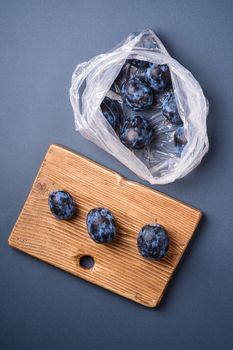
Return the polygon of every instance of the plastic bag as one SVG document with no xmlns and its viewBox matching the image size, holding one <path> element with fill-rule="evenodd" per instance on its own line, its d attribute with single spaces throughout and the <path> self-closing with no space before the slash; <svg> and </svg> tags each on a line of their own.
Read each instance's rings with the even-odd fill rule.
<svg viewBox="0 0 233 350">
<path fill-rule="evenodd" d="M 190 72 L 169 55 L 159 38 L 150 30 L 145 30 L 139 33 L 133 33 L 124 41 L 110 52 L 96 56 L 89 61 L 79 64 L 73 73 L 70 91 L 70 98 L 74 113 L 76 129 L 85 137 L 115 157 L 140 177 L 148 181 L 152 184 L 166 184 L 186 175 L 199 164 L 209 147 L 206 125 L 206 120 L 208 112 L 208 103 L 199 84 Z M 161 105 L 166 95 L 166 91 L 158 96 L 156 106 L 149 110 L 139 112 L 146 116 L 156 131 L 156 136 L 153 142 L 142 150 L 132 151 L 123 145 L 118 136 L 103 115 L 100 106 L 105 96 L 118 100 L 122 106 L 125 117 L 136 113 L 123 105 L 120 93 L 120 86 L 128 76 L 134 74 L 139 75 L 143 73 L 140 69 L 128 65 L 128 59 L 136 59 L 159 64 L 167 64 L 170 70 L 177 107 L 183 123 L 184 136 L 187 142 L 180 156 L 178 157 L 174 143 L 174 137 L 177 127 L 167 122 L 161 114 Z"/>
</svg>

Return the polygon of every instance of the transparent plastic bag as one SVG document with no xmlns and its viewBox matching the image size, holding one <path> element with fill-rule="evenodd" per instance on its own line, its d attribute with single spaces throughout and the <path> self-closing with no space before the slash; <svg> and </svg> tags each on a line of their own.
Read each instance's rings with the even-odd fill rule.
<svg viewBox="0 0 233 350">
<path fill-rule="evenodd" d="M 139 33 L 133 33 L 124 41 L 110 52 L 96 56 L 89 61 L 79 64 L 73 73 L 70 91 L 70 98 L 74 113 L 76 129 L 85 137 L 115 157 L 140 177 L 148 181 L 152 184 L 166 184 L 183 177 L 196 167 L 201 161 L 209 147 L 206 124 L 206 120 L 208 112 L 208 103 L 199 84 L 190 72 L 170 56 L 158 37 L 150 30 L 145 30 Z M 102 113 L 100 106 L 105 96 L 118 100 L 122 107 L 125 117 L 136 113 L 123 105 L 120 93 L 120 86 L 131 74 L 140 75 L 144 73 L 140 69 L 127 65 L 128 59 L 136 59 L 159 64 L 167 64 L 170 70 L 177 107 L 183 123 L 184 136 L 187 142 L 180 156 L 177 156 L 174 140 L 174 135 L 177 127 L 166 121 L 161 112 L 161 105 L 166 95 L 166 91 L 158 96 L 156 106 L 145 111 L 140 111 L 140 115 L 146 116 L 156 131 L 154 141 L 142 150 L 132 151 L 123 145 L 116 133 L 107 121 Z"/>
</svg>

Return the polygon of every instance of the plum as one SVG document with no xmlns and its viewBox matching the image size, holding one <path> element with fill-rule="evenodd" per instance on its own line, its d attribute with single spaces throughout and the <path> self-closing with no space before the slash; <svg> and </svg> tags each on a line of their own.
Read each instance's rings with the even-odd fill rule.
<svg viewBox="0 0 233 350">
<path fill-rule="evenodd" d="M 160 259 L 164 257 L 166 255 L 169 248 L 169 238 L 167 233 L 163 226 L 158 224 L 152 224 L 148 225 L 145 225 L 140 231 L 138 235 L 137 242 L 139 252 L 144 258 L 155 259 Z"/>
<path fill-rule="evenodd" d="M 115 131 L 117 131 L 119 128 L 122 121 L 122 117 L 120 105 L 118 101 L 116 100 L 110 99 L 109 97 L 105 97 L 100 106 L 103 114 L 106 119 Z"/>
<path fill-rule="evenodd" d="M 58 190 L 50 193 L 48 199 L 48 204 L 51 211 L 55 217 L 59 220 L 66 220 L 70 219 L 75 215 L 76 211 L 76 206 L 74 200 L 71 195 L 67 192 L 62 190 Z"/>
<path fill-rule="evenodd" d="M 152 62 L 146 70 L 145 75 L 145 79 L 153 90 L 157 91 L 162 91 L 166 88 L 171 85 L 171 77 L 169 68 L 166 64 L 162 65 L 152 64 Z"/>
<path fill-rule="evenodd" d="M 135 149 L 141 149 L 148 145 L 151 141 L 153 134 L 153 130 L 148 120 L 145 118 L 141 116 L 134 115 L 127 118 L 125 121 L 120 134 L 120 139 L 123 144 L 127 147 L 132 150 Z"/>
<path fill-rule="evenodd" d="M 106 208 L 92 208 L 87 215 L 86 221 L 87 225 L 87 229 L 91 239 L 97 243 L 107 243 L 112 241 L 116 234 L 116 225 L 115 220 L 111 212 Z"/>
<path fill-rule="evenodd" d="M 154 101 L 153 92 L 149 85 L 141 78 L 139 77 L 133 77 L 125 82 L 122 86 L 121 91 L 121 95 L 123 100 L 126 105 L 134 110 L 142 110 L 151 107 Z"/>
<path fill-rule="evenodd" d="M 164 117 L 168 120 L 171 124 L 179 126 L 183 124 L 178 111 L 174 93 L 173 91 L 167 95 L 162 104 L 162 109 Z"/>
</svg>

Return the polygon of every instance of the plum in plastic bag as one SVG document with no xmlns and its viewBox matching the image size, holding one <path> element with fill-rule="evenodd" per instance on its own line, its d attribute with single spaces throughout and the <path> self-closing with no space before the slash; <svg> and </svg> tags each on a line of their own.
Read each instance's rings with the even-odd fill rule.
<svg viewBox="0 0 233 350">
<path fill-rule="evenodd" d="M 94 57 L 90 61 L 79 64 L 73 73 L 70 91 L 70 98 L 74 113 L 76 129 L 86 138 L 93 142 L 118 159 L 140 177 L 148 181 L 152 184 L 166 184 L 186 175 L 198 165 L 208 150 L 209 146 L 206 125 L 206 120 L 208 112 L 208 103 L 199 84 L 190 72 L 170 56 L 158 37 L 150 30 L 145 30 L 139 33 L 132 33 L 119 45 L 110 52 Z M 146 119 L 153 130 L 150 142 L 137 141 L 146 147 L 127 147 L 131 142 L 121 142 L 120 136 L 128 120 L 140 120 L 137 116 Z M 113 128 L 104 114 L 101 105 L 106 97 L 118 103 L 121 116 L 121 128 Z M 126 130 L 128 136 L 136 138 L 130 123 L 131 127 L 130 133 Z M 144 135 L 143 131 L 137 130 L 136 135 Z"/>
</svg>

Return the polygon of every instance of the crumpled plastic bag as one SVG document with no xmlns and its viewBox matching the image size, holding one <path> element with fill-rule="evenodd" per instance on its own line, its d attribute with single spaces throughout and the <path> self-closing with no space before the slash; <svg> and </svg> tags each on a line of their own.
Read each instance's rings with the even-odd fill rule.
<svg viewBox="0 0 233 350">
<path fill-rule="evenodd" d="M 72 77 L 72 84 L 70 90 L 70 98 L 74 113 L 76 129 L 85 137 L 115 157 L 141 178 L 153 184 L 166 184 L 183 177 L 195 168 L 201 161 L 209 147 L 206 124 L 206 120 L 208 112 L 208 103 L 199 84 L 190 72 L 174 59 L 169 54 L 160 40 L 152 30 L 147 29 L 139 33 L 132 33 L 119 45 L 110 52 L 96 56 L 89 61 L 77 65 Z M 150 110 L 140 111 L 140 114 L 146 116 L 157 132 L 154 142 L 142 150 L 132 151 L 123 145 L 118 136 L 103 115 L 100 106 L 105 96 L 118 100 L 122 106 L 125 117 L 135 112 L 130 111 L 123 105 L 120 93 L 120 88 L 123 82 L 132 74 L 140 75 L 141 71 L 127 65 L 127 59 L 137 59 L 158 64 L 167 64 L 170 70 L 173 88 L 179 113 L 183 123 L 185 137 L 187 142 L 179 158 L 174 145 L 174 135 L 177 127 L 164 120 L 161 111 L 161 104 L 165 95 L 160 94 L 157 105 Z"/>
</svg>

